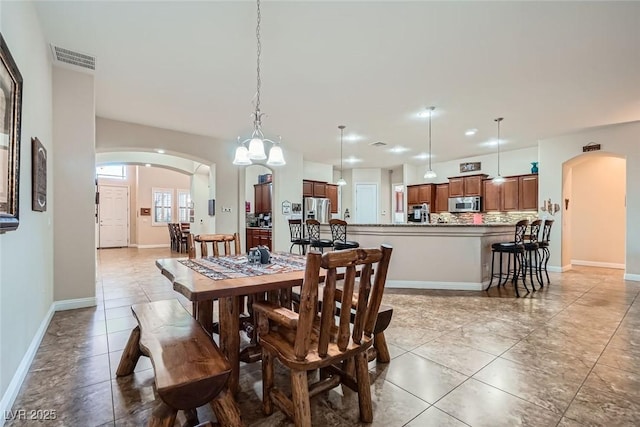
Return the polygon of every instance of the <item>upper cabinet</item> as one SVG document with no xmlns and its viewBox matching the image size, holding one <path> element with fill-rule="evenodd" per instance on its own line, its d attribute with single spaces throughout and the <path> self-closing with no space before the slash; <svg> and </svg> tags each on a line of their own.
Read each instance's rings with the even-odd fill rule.
<svg viewBox="0 0 640 427">
<path fill-rule="evenodd" d="M 256 214 L 263 213 L 270 213 L 272 209 L 271 205 L 272 199 L 272 183 L 265 183 L 261 184 L 254 184 L 254 200 L 255 212 Z"/>
<path fill-rule="evenodd" d="M 449 178 L 449 197 L 481 196 L 483 188 L 482 181 L 488 176 L 485 174 L 479 174 L 477 175 L 473 175 L 461 177 L 453 177 Z"/>
<path fill-rule="evenodd" d="M 330 205 L 331 213 L 338 213 L 338 185 L 330 184 L 326 184 L 326 196 L 330 201 Z"/>
<path fill-rule="evenodd" d="M 407 200 L 408 206 L 417 205 L 424 203 L 430 204 L 430 208 L 433 209 L 433 204 L 435 201 L 434 197 L 435 185 L 433 184 L 421 184 L 419 185 L 413 185 L 407 186 Z"/>
<path fill-rule="evenodd" d="M 326 182 L 315 181 L 309 180 L 303 180 L 303 197 L 311 197 L 324 198 L 328 197 L 326 188 L 327 184 Z"/>
<path fill-rule="evenodd" d="M 482 180 L 483 192 L 483 211 L 520 211 L 537 210 L 538 190 L 538 175 L 530 175 L 505 177 L 505 182 L 496 186 L 491 179 Z"/>
<path fill-rule="evenodd" d="M 432 207 L 432 212 L 437 213 L 448 212 L 449 183 L 445 183 L 443 184 L 435 184 L 435 205 L 433 209 Z"/>
</svg>

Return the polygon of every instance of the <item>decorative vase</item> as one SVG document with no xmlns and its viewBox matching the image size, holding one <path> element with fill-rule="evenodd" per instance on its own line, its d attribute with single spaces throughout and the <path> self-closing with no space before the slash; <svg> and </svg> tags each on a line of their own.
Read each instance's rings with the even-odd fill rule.
<svg viewBox="0 0 640 427">
<path fill-rule="evenodd" d="M 537 174 L 538 172 L 538 162 L 531 162 L 532 167 L 531 168 L 531 173 L 533 174 Z"/>
</svg>

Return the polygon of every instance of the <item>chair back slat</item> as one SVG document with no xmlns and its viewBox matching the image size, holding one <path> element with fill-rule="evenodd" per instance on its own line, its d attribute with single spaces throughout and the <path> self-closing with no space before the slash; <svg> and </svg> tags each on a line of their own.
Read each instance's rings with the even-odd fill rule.
<svg viewBox="0 0 640 427">
<path fill-rule="evenodd" d="M 211 244 L 214 258 L 220 256 L 220 250 L 219 245 L 223 243 L 224 249 L 224 255 L 227 256 L 240 254 L 240 242 L 238 234 L 237 232 L 232 234 L 203 234 L 195 236 L 194 240 L 200 243 L 201 253 L 201 257 L 205 257 L 209 256 L 208 244 Z M 234 254 L 231 250 L 231 242 L 234 242 Z"/>
<path fill-rule="evenodd" d="M 320 225 L 319 221 L 312 219 L 307 219 L 306 222 L 308 233 L 310 240 L 319 240 L 320 238 Z"/>
<path fill-rule="evenodd" d="M 539 234 L 542 222 L 543 221 L 539 219 L 534 221 L 533 221 L 530 226 L 530 234 L 529 232 L 530 239 L 529 239 L 531 243 L 536 243 L 538 242 Z"/>
<path fill-rule="evenodd" d="M 320 320 L 320 327 L 318 343 L 318 354 L 322 357 L 327 356 L 328 346 L 331 340 L 332 330 L 335 325 L 335 300 L 334 298 L 336 291 L 337 272 L 335 268 L 327 271 L 325 282 L 323 289 L 322 310 Z"/>
<path fill-rule="evenodd" d="M 389 245 L 382 245 L 381 250 L 378 251 L 380 256 L 376 266 L 375 275 L 369 298 L 369 303 L 366 308 L 366 313 L 364 329 L 364 334 L 368 337 L 372 336 L 383 295 L 387 276 L 392 249 Z"/>
<path fill-rule="evenodd" d="M 346 221 L 338 219 L 331 219 L 329 222 L 332 235 L 332 239 L 335 243 L 335 241 L 346 242 L 347 225 Z"/>
<path fill-rule="evenodd" d="M 366 264 L 361 271 L 358 292 L 358 298 L 357 305 L 366 304 L 369 298 L 371 287 L 372 264 Z M 365 311 L 356 311 L 354 322 L 354 326 L 352 335 L 352 339 L 357 343 L 360 343 L 364 329 L 366 313 Z"/>
<path fill-rule="evenodd" d="M 356 270 L 355 266 L 350 266 L 346 268 L 342 293 L 341 308 L 340 315 L 339 330 L 337 342 L 338 347 L 341 351 L 345 350 L 349 342 L 351 327 L 350 329 L 351 321 L 351 309 L 355 284 Z"/>
<path fill-rule="evenodd" d="M 291 241 L 302 239 L 302 220 L 300 219 L 292 219 L 288 220 L 290 231 L 290 235 Z"/>
<path fill-rule="evenodd" d="M 195 239 L 194 233 L 190 233 L 187 238 L 187 247 L 188 257 L 191 259 L 196 258 Z"/>
<path fill-rule="evenodd" d="M 294 348 L 294 354 L 297 360 L 304 360 L 309 350 L 312 329 L 314 321 L 317 315 L 318 287 L 321 261 L 321 253 L 314 251 L 310 251 L 307 256 L 304 281 L 301 290 L 300 299 L 298 324 L 296 332 Z"/>
</svg>

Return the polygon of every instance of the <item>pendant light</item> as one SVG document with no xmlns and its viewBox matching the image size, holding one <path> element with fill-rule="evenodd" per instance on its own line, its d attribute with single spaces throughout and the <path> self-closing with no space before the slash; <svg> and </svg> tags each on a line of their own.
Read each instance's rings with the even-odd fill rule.
<svg viewBox="0 0 640 427">
<path fill-rule="evenodd" d="M 432 130 L 431 132 L 432 124 L 432 113 L 435 108 L 433 105 L 429 109 L 429 153 L 428 170 L 425 172 L 424 177 L 426 179 L 432 179 L 437 177 L 437 175 L 432 169 L 431 163 L 432 163 L 431 159 L 432 155 Z"/>
<path fill-rule="evenodd" d="M 497 185 L 501 184 L 505 182 L 505 178 L 501 176 L 500 169 L 500 124 L 503 119 L 504 118 L 500 117 L 493 120 L 498 123 L 497 124 L 497 137 L 498 135 L 497 142 L 497 177 L 493 178 L 492 182 Z"/>
<path fill-rule="evenodd" d="M 344 181 L 343 174 L 343 135 L 345 127 L 344 125 L 339 125 L 338 127 L 340 130 L 340 178 L 337 182 L 337 185 L 342 186 L 346 185 L 347 183 L 345 179 Z"/>
<path fill-rule="evenodd" d="M 252 160 L 262 160 L 267 159 L 265 152 L 264 143 L 268 142 L 272 144 L 267 162 L 267 165 L 276 166 L 286 165 L 279 140 L 278 142 L 265 138 L 261 128 L 261 120 L 264 114 L 260 111 L 261 70 L 260 66 L 261 52 L 261 46 L 260 29 L 261 19 L 260 0 L 257 0 L 257 23 L 256 28 L 257 50 L 257 85 L 255 110 L 252 114 L 254 129 L 251 137 L 242 142 L 238 136 L 238 145 L 233 163 L 235 165 L 247 165 L 252 164 Z M 248 142 L 249 144 L 248 149 L 245 144 Z"/>
</svg>

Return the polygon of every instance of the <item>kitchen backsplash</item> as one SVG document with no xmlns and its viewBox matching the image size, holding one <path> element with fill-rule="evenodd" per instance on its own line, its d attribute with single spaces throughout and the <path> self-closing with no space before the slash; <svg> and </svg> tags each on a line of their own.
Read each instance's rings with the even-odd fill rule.
<svg viewBox="0 0 640 427">
<path fill-rule="evenodd" d="M 474 215 L 480 215 L 482 218 L 482 223 L 492 224 L 499 223 L 503 223 L 512 224 L 524 219 L 531 221 L 539 218 L 538 212 L 509 212 L 475 213 L 434 213 L 430 215 L 430 223 L 437 223 L 470 224 L 474 224 Z"/>
</svg>

